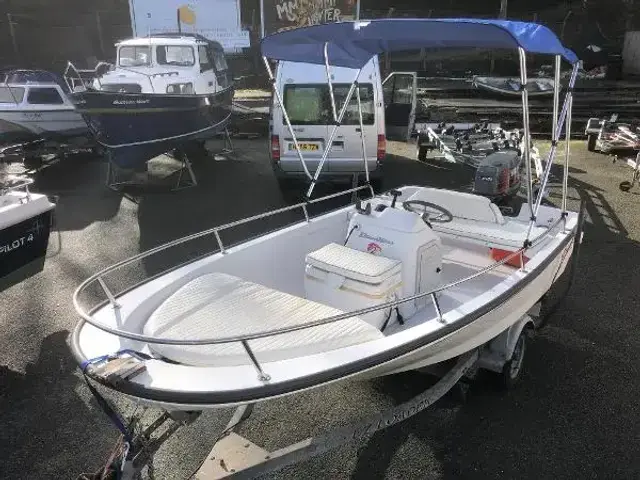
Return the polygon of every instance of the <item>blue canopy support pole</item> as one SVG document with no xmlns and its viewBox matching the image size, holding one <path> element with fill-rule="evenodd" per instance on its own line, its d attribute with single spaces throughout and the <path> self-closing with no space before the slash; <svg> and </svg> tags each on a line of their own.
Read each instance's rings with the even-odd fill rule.
<svg viewBox="0 0 640 480">
<path fill-rule="evenodd" d="M 360 86 L 356 84 L 356 95 L 358 107 L 359 120 L 360 128 L 360 134 L 364 164 L 365 172 L 366 183 L 370 185 L 370 179 L 368 165 L 368 161 L 366 151 L 365 139 L 364 134 L 364 128 L 362 110 L 360 92 Z"/>
<path fill-rule="evenodd" d="M 306 195 L 306 199 L 310 199 L 315 186 L 332 146 L 333 140 L 342 120 L 353 95 L 357 83 L 362 70 L 360 67 L 346 96 L 344 104 L 340 111 L 338 118 L 330 134 L 322 156 Z"/>
<path fill-rule="evenodd" d="M 568 102 L 569 104 L 566 118 L 565 137 L 565 157 L 563 178 L 562 191 L 562 212 L 564 215 L 567 211 L 568 183 L 570 149 L 572 114 L 572 110 L 573 94 L 570 94 Z"/>
<path fill-rule="evenodd" d="M 527 184 L 527 200 L 532 218 L 534 215 L 532 189 L 532 175 L 530 153 L 530 147 L 531 141 L 529 123 L 529 112 L 527 84 L 526 53 L 524 49 L 519 46 L 520 74 L 521 87 L 523 118 L 523 127 L 524 133 L 523 144 L 523 155 L 526 168 Z"/>
<path fill-rule="evenodd" d="M 328 83 L 332 109 L 333 121 L 336 122 L 337 120 L 336 106 L 335 99 L 332 82 L 331 81 L 331 74 L 329 62 L 328 57 L 328 43 L 325 41 L 323 51 L 325 66 L 327 79 Z"/>
<path fill-rule="evenodd" d="M 559 108 L 560 79 L 561 67 L 561 61 L 562 59 L 560 55 L 555 55 L 554 81 L 553 113 L 552 132 L 552 140 L 557 129 Z"/>
<path fill-rule="evenodd" d="M 573 66 L 572 74 L 569 81 L 568 88 L 558 122 L 556 130 L 552 135 L 552 139 L 558 139 L 562 131 L 562 127 L 570 116 L 569 110 L 572 105 L 573 88 L 576 80 L 579 67 L 579 63 L 577 61 Z M 547 162 L 540 187 L 538 195 L 536 199 L 531 221 L 528 229 L 527 240 L 536 222 L 536 216 L 540 206 L 543 197 L 543 193 L 546 188 L 551 168 L 557 149 L 558 142 L 552 140 L 552 144 L 547 158 Z M 568 170 L 568 151 L 566 151 L 567 156 L 565 159 L 565 172 L 563 180 L 563 206 L 566 202 L 564 185 L 567 180 Z M 571 126 L 567 121 L 567 129 Z M 567 130 L 567 138 L 570 134 Z"/>
<path fill-rule="evenodd" d="M 304 159 L 295 134 L 281 96 L 276 84 L 275 79 L 267 58 L 263 56 L 263 61 L 265 65 L 269 78 L 272 83 L 272 88 L 277 100 L 279 106 L 282 110 L 284 118 L 290 134 L 291 134 L 298 156 L 302 164 L 306 176 L 311 180 L 313 178 L 307 167 L 306 163 Z"/>
</svg>

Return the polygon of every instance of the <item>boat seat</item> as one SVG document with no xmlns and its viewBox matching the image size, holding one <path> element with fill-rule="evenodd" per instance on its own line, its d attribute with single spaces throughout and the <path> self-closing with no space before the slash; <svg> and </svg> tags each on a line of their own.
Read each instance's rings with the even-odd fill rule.
<svg viewBox="0 0 640 480">
<path fill-rule="evenodd" d="M 454 217 L 452 221 L 447 223 L 433 223 L 434 231 L 464 238 L 475 243 L 494 245 L 516 248 L 522 247 L 527 236 L 528 228 L 527 223 L 511 219 L 505 219 L 498 206 L 491 202 L 488 198 L 478 195 L 450 190 L 424 187 L 415 192 L 407 200 L 419 200 L 431 202 L 446 208 Z M 532 230 L 530 238 L 535 238 L 546 231 L 546 227 L 536 227 Z"/>
<path fill-rule="evenodd" d="M 143 329 L 145 335 L 176 339 L 219 338 L 252 334 L 305 324 L 317 320 L 344 313 L 340 310 L 223 273 L 213 273 L 200 276 L 184 285 L 167 299 L 151 314 Z M 252 340 L 248 342 L 259 362 L 270 362 L 310 355 L 383 338 L 383 334 L 379 330 L 357 317 L 347 319 L 327 324 Z M 149 348 L 155 353 L 175 362 L 198 366 L 234 366 L 251 364 L 251 359 L 240 342 L 211 345 L 187 346 L 150 344 Z"/>
</svg>

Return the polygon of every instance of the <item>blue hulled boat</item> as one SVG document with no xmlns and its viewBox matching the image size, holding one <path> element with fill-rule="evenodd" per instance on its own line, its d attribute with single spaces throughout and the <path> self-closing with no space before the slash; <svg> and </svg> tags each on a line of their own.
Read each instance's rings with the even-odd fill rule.
<svg viewBox="0 0 640 480">
<path fill-rule="evenodd" d="M 70 97 L 77 110 L 82 114 L 96 140 L 108 150 L 112 162 L 123 168 L 144 169 L 148 160 L 162 153 L 194 143 L 201 143 L 223 131 L 230 121 L 234 89 L 232 79 L 222 47 L 219 43 L 194 34 L 176 34 L 170 33 L 126 40 L 117 44 L 117 61 L 107 71 L 87 82 L 72 68 L 68 68 L 65 76 L 72 90 Z"/>
</svg>

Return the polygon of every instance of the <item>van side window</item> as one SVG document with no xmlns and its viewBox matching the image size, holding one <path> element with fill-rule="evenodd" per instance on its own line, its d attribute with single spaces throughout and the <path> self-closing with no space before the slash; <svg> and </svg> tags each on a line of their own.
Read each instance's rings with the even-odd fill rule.
<svg viewBox="0 0 640 480">
<path fill-rule="evenodd" d="M 39 88 L 33 87 L 29 89 L 27 97 L 27 102 L 30 104 L 63 104 L 64 102 L 56 88 Z"/>
<path fill-rule="evenodd" d="M 200 45 L 198 48 L 199 58 L 199 62 L 201 71 L 207 71 L 213 69 L 213 65 L 209 56 L 207 47 L 204 45 Z"/>
</svg>

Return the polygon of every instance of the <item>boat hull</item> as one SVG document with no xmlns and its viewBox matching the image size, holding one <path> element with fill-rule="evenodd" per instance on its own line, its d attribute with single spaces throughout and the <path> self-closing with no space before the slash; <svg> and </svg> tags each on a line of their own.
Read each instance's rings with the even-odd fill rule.
<svg viewBox="0 0 640 480">
<path fill-rule="evenodd" d="M 89 137 L 90 133 L 84 118 L 72 108 L 67 110 L 8 110 L 0 111 L 0 143 L 4 144 L 35 141 L 36 140 L 50 140 L 62 142 L 71 138 L 80 137 Z"/>
<path fill-rule="evenodd" d="M 211 138 L 226 128 L 231 116 L 233 93 L 233 88 L 229 88 L 224 91 L 209 95 L 189 95 L 135 94 L 90 90 L 72 93 L 70 99 L 84 118 L 97 142 L 108 149 L 112 162 L 123 168 L 135 168 L 157 155 L 179 147 L 190 142 Z"/>
<path fill-rule="evenodd" d="M 49 209 L 32 217 L 7 226 L 0 231 L 0 278 L 5 277 L 21 268 L 39 260 L 44 260 L 46 253 L 50 234 L 53 206 Z"/>
</svg>

